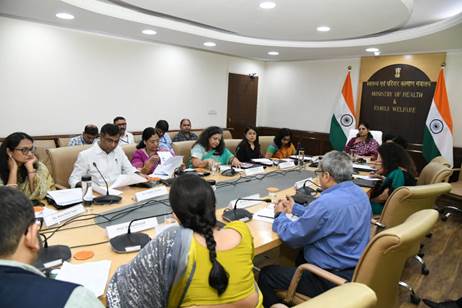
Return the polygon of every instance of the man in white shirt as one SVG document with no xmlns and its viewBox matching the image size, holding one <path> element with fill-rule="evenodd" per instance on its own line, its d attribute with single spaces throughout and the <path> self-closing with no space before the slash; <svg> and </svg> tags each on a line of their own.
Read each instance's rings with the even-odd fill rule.
<svg viewBox="0 0 462 308">
<path fill-rule="evenodd" d="M 120 132 L 120 144 L 130 144 L 134 143 L 134 137 L 131 133 L 126 131 L 127 125 L 126 119 L 125 118 L 121 116 L 117 116 L 113 121 L 114 125 L 115 125 L 119 128 Z"/>
<path fill-rule="evenodd" d="M 2 210 L 0 218 L 0 307 L 23 307 L 74 308 L 80 307 L 93 308 L 103 308 L 102 304 L 91 291 L 77 284 L 46 278 L 44 274 L 32 265 L 36 260 L 40 249 L 39 236 L 40 223 L 37 224 L 31 202 L 23 193 L 10 187 L 0 187 L 0 202 Z"/>
<path fill-rule="evenodd" d="M 78 157 L 74 165 L 74 168 L 69 179 L 69 183 L 71 187 L 80 186 L 82 176 L 87 175 L 91 176 L 93 182 L 100 186 L 106 186 L 103 179 L 98 171 L 99 170 L 110 186 L 115 181 L 120 174 L 128 174 L 137 172 L 136 168 L 132 166 L 121 147 L 118 147 L 119 141 L 119 129 L 116 125 L 108 123 L 102 127 L 99 141 L 90 148 L 79 153 Z"/>
</svg>

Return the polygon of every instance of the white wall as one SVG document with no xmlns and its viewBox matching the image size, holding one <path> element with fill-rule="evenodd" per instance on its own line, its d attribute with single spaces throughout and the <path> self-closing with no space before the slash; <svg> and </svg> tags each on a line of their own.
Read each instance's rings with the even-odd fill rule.
<svg viewBox="0 0 462 308">
<path fill-rule="evenodd" d="M 328 132 L 330 127 L 330 121 L 335 103 L 337 102 L 345 79 L 348 65 L 352 66 L 351 74 L 354 97 L 356 98 L 360 58 L 344 59 L 309 61 L 283 62 L 272 62 L 266 64 L 265 81 L 263 88 L 263 99 L 260 105 L 259 126 L 286 127 L 309 131 Z"/>
<path fill-rule="evenodd" d="M 454 134 L 454 145 L 458 147 L 462 147 L 462 52 L 448 52 L 446 60 L 446 70 L 445 68 L 446 86 L 452 115 Z"/>
<path fill-rule="evenodd" d="M 68 133 L 79 133 L 86 123 L 103 124 L 109 122 L 118 114 L 127 117 L 129 130 L 141 130 L 148 126 L 153 126 L 158 119 L 166 119 L 173 129 L 178 127 L 180 118 L 190 117 L 194 127 L 201 128 L 211 125 L 226 126 L 228 72 L 244 74 L 255 73 L 262 77 L 265 63 L 174 46 L 122 39 L 5 18 L 0 18 L 0 101 L 1 105 L 0 122 L 0 136 L 5 136 L 14 131 L 25 131 L 33 135 Z"/>
<path fill-rule="evenodd" d="M 315 61 L 271 62 L 266 64 L 265 81 L 263 88 L 263 98 L 259 106 L 258 124 L 262 126 L 279 127 L 287 127 L 296 129 L 329 133 L 330 121 L 334 106 L 339 97 L 345 77 L 347 65 L 352 65 L 351 77 L 355 103 L 357 107 L 357 96 L 360 58 L 352 59 L 342 59 Z M 446 58 L 446 85 L 453 118 L 454 132 L 454 146 L 462 147 L 462 52 L 449 52 Z"/>
</svg>

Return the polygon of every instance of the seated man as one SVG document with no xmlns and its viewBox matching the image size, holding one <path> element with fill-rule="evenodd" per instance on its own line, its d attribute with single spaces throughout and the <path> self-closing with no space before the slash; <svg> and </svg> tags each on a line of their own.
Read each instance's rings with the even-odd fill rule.
<svg viewBox="0 0 462 308">
<path fill-rule="evenodd" d="M 115 125 L 119 128 L 120 132 L 120 143 L 121 145 L 126 144 L 130 144 L 134 143 L 134 138 L 133 134 L 132 134 L 126 130 L 127 126 L 127 123 L 125 118 L 121 116 L 116 116 L 118 117 L 114 118 L 113 123 Z"/>
<path fill-rule="evenodd" d="M 193 132 L 191 132 L 191 124 L 190 120 L 185 118 L 180 121 L 180 132 L 177 133 L 173 139 L 173 142 L 185 141 L 196 140 L 198 139 L 198 136 Z"/>
<path fill-rule="evenodd" d="M 76 161 L 71 175 L 69 179 L 69 185 L 72 187 L 79 187 L 82 176 L 89 175 L 92 177 L 92 181 L 98 185 L 105 187 L 104 179 L 103 179 L 98 171 L 98 169 L 107 181 L 109 185 L 116 180 L 119 175 L 133 173 L 137 172 L 136 168 L 132 166 L 121 147 L 118 147 L 119 141 L 119 128 L 115 125 L 108 123 L 101 128 L 100 140 L 90 148 L 80 152 Z"/>
<path fill-rule="evenodd" d="M 92 292 L 76 284 L 46 278 L 39 270 L 32 266 L 37 257 L 40 246 L 39 241 L 39 224 L 36 224 L 32 204 L 22 192 L 9 187 L 0 187 L 0 203 L 2 210 L 0 218 L 0 307 L 48 307 L 52 308 L 65 307 L 104 307 Z"/>
<path fill-rule="evenodd" d="M 351 280 L 355 267 L 369 240 L 370 228 L 371 210 L 368 197 L 362 189 L 351 181 L 353 170 L 352 163 L 347 154 L 337 151 L 331 151 L 324 156 L 320 163 L 320 168 L 316 172 L 323 191 L 320 197 L 310 203 L 307 207 L 294 203 L 293 199 L 281 200 L 275 207 L 275 219 L 273 225 L 273 231 L 277 232 L 282 241 L 293 247 L 302 247 L 301 255 L 296 259 L 296 265 L 309 262 L 346 279 Z M 268 307 L 281 301 L 276 295 L 274 290 L 288 288 L 296 267 L 284 267 L 275 265 L 263 268 L 260 274 L 258 283 L 264 297 L 264 306 Z M 309 272 L 304 272 L 296 291 L 313 297 L 335 286 L 335 285 Z M 292 214 L 299 217 L 295 221 L 289 218 L 286 214 Z"/>
<path fill-rule="evenodd" d="M 160 138 L 159 141 L 159 150 L 164 151 L 170 151 L 175 156 L 172 145 L 172 141 L 170 137 L 167 133 L 169 129 L 169 125 L 167 121 L 165 120 L 159 120 L 156 124 L 155 128 Z"/>
<path fill-rule="evenodd" d="M 93 144 L 98 136 L 98 129 L 97 125 L 89 124 L 85 126 L 84 131 L 81 135 L 77 136 L 74 137 L 69 140 L 68 146 L 73 146 L 89 144 Z"/>
</svg>

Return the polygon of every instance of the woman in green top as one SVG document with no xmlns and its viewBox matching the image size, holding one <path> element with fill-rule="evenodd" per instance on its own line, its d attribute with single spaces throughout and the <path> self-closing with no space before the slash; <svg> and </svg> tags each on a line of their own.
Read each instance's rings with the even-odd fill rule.
<svg viewBox="0 0 462 308">
<path fill-rule="evenodd" d="M 46 166 L 38 160 L 35 154 L 35 148 L 33 144 L 33 139 L 28 134 L 21 132 L 16 132 L 7 136 L 0 147 L 0 186 L 5 185 L 14 187 L 23 192 L 29 199 L 36 200 L 44 199 L 48 191 L 54 189 L 54 183 Z"/>
<path fill-rule="evenodd" d="M 400 186 L 415 186 L 416 182 L 415 178 L 416 172 L 414 163 L 405 149 L 399 145 L 393 142 L 382 144 L 378 149 L 378 157 L 377 162 L 382 163 L 382 167 L 379 171 L 384 177 L 383 181 L 379 188 L 374 190 L 372 194 L 371 203 L 373 214 L 377 215 L 381 213 L 385 203 L 391 193 Z"/>
<path fill-rule="evenodd" d="M 223 138 L 223 132 L 221 128 L 214 126 L 206 128 L 200 135 L 199 138 L 191 149 L 191 160 L 190 167 L 199 168 L 210 168 L 214 162 L 224 165 L 230 164 L 236 167 L 240 166 L 240 162 L 225 146 Z"/>
</svg>

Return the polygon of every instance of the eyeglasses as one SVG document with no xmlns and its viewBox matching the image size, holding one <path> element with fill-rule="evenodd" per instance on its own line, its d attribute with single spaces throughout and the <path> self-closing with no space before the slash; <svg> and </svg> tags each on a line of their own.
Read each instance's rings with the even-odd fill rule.
<svg viewBox="0 0 462 308">
<path fill-rule="evenodd" d="M 315 175 L 318 176 L 324 172 L 324 171 L 320 169 L 315 169 L 317 170 L 314 170 Z"/>
<path fill-rule="evenodd" d="M 34 153 L 36 149 L 36 147 L 34 146 L 30 147 L 26 147 L 13 149 L 16 151 L 20 151 L 22 154 L 26 155 L 30 153 Z"/>
</svg>

